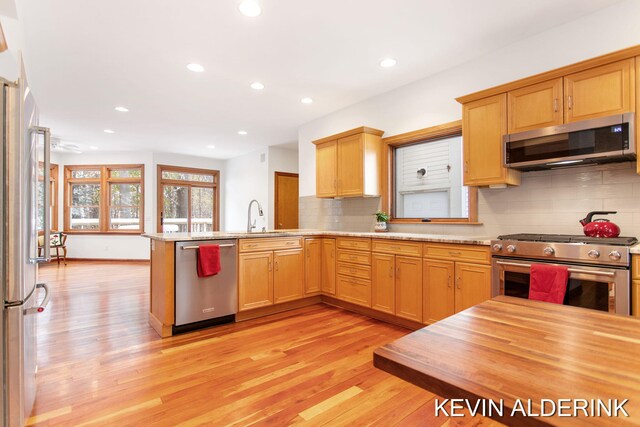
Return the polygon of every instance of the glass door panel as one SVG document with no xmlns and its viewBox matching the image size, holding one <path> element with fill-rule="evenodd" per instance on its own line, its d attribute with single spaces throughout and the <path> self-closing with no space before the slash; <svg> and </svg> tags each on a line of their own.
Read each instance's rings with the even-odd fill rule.
<svg viewBox="0 0 640 427">
<path fill-rule="evenodd" d="M 213 188 L 192 187 L 191 192 L 191 232 L 213 232 L 214 192 Z"/>
<path fill-rule="evenodd" d="M 189 204 L 189 186 L 163 185 L 163 209 L 161 213 L 162 217 L 161 221 L 162 227 L 162 232 L 188 232 Z"/>
</svg>

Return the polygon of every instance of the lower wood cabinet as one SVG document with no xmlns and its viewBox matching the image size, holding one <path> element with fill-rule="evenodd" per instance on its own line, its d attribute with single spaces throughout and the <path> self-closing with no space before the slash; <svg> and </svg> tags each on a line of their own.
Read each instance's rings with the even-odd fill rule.
<svg viewBox="0 0 640 427">
<path fill-rule="evenodd" d="M 372 308 L 376 310 L 395 315 L 395 255 L 381 254 L 373 253 L 372 258 Z"/>
<path fill-rule="evenodd" d="M 273 287 L 274 303 L 280 303 L 299 299 L 304 296 L 304 276 L 303 272 L 304 256 L 302 249 L 296 249 L 285 251 L 274 251 L 274 257 L 273 280 Z"/>
<path fill-rule="evenodd" d="M 422 259 L 418 258 L 400 256 L 396 256 L 395 301 L 395 315 L 400 317 L 418 322 L 422 321 L 423 311 L 422 295 L 423 293 L 423 280 Z"/>
<path fill-rule="evenodd" d="M 336 283 L 337 291 L 337 296 L 338 298 L 351 303 L 368 307 L 371 307 L 371 280 L 360 279 L 352 277 L 337 275 Z"/>
<path fill-rule="evenodd" d="M 238 291 L 239 307 L 239 311 L 247 310 L 274 304 L 273 269 L 273 252 L 242 253 L 239 256 L 239 275 L 238 280 L 239 286 Z"/>
<path fill-rule="evenodd" d="M 304 241 L 305 260 L 304 258 L 304 271 L 305 275 L 304 280 L 304 291 L 305 295 L 314 295 L 321 292 L 322 284 L 322 265 L 323 261 L 322 257 L 323 245 L 323 238 L 306 238 Z"/>
<path fill-rule="evenodd" d="M 491 266 L 458 262 L 425 259 L 423 267 L 424 281 L 424 293 L 423 302 L 424 312 L 423 319 L 424 323 L 432 323 L 491 298 Z"/>
<path fill-rule="evenodd" d="M 329 238 L 322 238 L 322 244 L 321 283 L 321 292 L 331 295 L 335 295 L 336 291 L 336 243 L 335 239 Z"/>
</svg>

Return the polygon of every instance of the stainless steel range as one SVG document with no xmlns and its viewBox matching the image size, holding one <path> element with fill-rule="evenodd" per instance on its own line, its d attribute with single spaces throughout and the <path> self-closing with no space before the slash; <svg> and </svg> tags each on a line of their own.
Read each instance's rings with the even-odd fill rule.
<svg viewBox="0 0 640 427">
<path fill-rule="evenodd" d="M 626 315 L 630 314 L 631 289 L 630 282 L 630 248 L 639 241 L 634 237 L 596 238 L 573 235 L 514 234 L 501 236 L 491 242 L 493 274 L 493 296 L 501 294 L 515 297 L 528 298 L 531 264 L 538 263 L 556 265 L 565 265 L 569 267 L 569 279 L 564 304 Z"/>
</svg>

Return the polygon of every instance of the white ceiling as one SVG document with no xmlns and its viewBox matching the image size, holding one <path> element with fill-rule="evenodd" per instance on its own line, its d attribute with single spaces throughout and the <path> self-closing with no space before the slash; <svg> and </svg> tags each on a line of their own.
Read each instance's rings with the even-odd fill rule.
<svg viewBox="0 0 640 427">
<path fill-rule="evenodd" d="M 344 107 L 446 69 L 493 50 L 618 2 L 620 0 L 538 0 L 534 1 L 478 0 L 262 0 L 263 14 L 255 19 L 239 14 L 236 0 L 17 0 L 17 8 L 22 27 L 27 73 L 41 112 L 41 124 L 51 127 L 55 136 L 86 149 L 93 145 L 102 150 L 154 150 L 222 158 L 229 158 L 263 146 L 295 142 L 298 126 Z M 377 63 L 386 56 L 398 59 L 397 67 L 383 70 Z M 186 70 L 187 63 L 200 63 L 207 69 L 201 74 Z M 257 80 L 267 87 L 259 93 L 248 86 Z M 314 104 L 304 105 L 299 102 L 304 95 L 314 98 Z M 130 108 L 128 114 L 114 111 L 116 104 Z M 248 131 L 246 137 L 236 134 L 240 129 Z M 112 129 L 117 133 L 105 134 L 103 129 Z"/>
</svg>

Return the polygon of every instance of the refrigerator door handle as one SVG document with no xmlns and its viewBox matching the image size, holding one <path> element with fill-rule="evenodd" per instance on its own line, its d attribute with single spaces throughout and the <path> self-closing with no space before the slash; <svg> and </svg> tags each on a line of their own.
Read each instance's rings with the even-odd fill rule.
<svg viewBox="0 0 640 427">
<path fill-rule="evenodd" d="M 48 286 L 44 283 L 40 283 L 36 284 L 36 289 L 44 289 L 45 291 L 45 295 L 43 300 L 39 306 L 27 309 L 25 309 L 25 314 L 40 313 L 44 311 L 48 304 L 50 299 L 50 292 Z"/>
<path fill-rule="evenodd" d="M 44 256 L 40 257 L 30 258 L 29 262 L 33 264 L 50 262 L 51 258 L 50 251 L 50 239 L 51 217 L 49 212 L 51 204 L 51 196 L 50 171 L 51 167 L 50 154 L 51 149 L 50 140 L 51 133 L 49 128 L 43 127 L 33 127 L 32 129 L 35 133 L 44 135 L 44 200 L 43 204 L 44 210 L 44 232 L 43 246 Z"/>
</svg>

